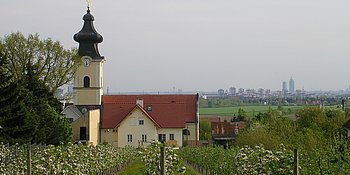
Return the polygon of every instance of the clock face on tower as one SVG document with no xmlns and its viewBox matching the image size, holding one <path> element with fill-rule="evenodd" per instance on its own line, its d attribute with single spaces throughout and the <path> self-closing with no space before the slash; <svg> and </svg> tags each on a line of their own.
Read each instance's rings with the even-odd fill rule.
<svg viewBox="0 0 350 175">
<path fill-rule="evenodd" d="M 87 67 L 89 66 L 91 62 L 91 58 L 86 56 L 82 58 L 83 62 L 83 64 L 86 68 Z"/>
</svg>

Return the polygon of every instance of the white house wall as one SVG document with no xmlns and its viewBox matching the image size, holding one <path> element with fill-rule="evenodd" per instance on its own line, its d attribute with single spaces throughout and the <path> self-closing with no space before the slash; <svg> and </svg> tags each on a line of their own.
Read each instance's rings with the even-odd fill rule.
<svg viewBox="0 0 350 175">
<path fill-rule="evenodd" d="M 196 134 L 200 134 L 196 131 L 198 131 L 197 126 L 195 123 L 186 123 L 186 127 L 184 127 L 190 131 L 190 135 L 186 136 L 188 135 L 184 136 L 184 140 L 191 140 L 189 141 L 193 140 L 191 141 L 199 140 L 199 135 Z"/>
<path fill-rule="evenodd" d="M 156 128 L 154 124 L 140 109 L 136 108 L 119 124 L 121 125 L 117 128 L 118 138 L 118 147 L 124 147 L 129 145 L 130 146 L 139 147 L 142 142 L 142 134 L 147 135 L 147 140 L 148 142 L 152 140 L 157 140 L 157 132 Z M 132 135 L 132 142 L 128 142 L 128 135 Z M 139 125 L 139 120 L 143 120 L 144 124 L 143 125 Z"/>
<path fill-rule="evenodd" d="M 184 129 L 180 128 L 159 128 L 158 130 L 158 134 L 164 134 L 166 135 L 166 139 L 165 141 L 169 143 L 172 141 L 169 142 L 170 138 L 170 134 L 174 134 L 174 140 L 176 141 L 176 145 L 178 146 L 182 146 L 182 130 Z"/>
<path fill-rule="evenodd" d="M 89 128 L 88 126 L 89 132 L 89 141 L 91 144 L 96 146 L 99 142 L 100 139 L 99 135 L 100 117 L 100 110 L 98 109 L 94 110 L 90 110 L 89 113 Z"/>
<path fill-rule="evenodd" d="M 101 143 L 108 143 L 112 145 L 117 147 L 118 145 L 118 134 L 116 129 L 101 129 Z"/>
</svg>

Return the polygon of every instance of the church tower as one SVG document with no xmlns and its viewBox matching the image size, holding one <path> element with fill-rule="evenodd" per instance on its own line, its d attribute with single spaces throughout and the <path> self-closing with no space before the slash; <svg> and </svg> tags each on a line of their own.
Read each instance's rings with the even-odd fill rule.
<svg viewBox="0 0 350 175">
<path fill-rule="evenodd" d="M 94 18 L 90 12 L 90 8 L 88 6 L 87 13 L 83 17 L 84 23 L 82 28 L 79 32 L 74 35 L 74 40 L 79 43 L 79 48 L 78 52 L 81 59 L 81 63 L 78 67 L 76 73 L 74 77 L 74 105 L 101 105 L 101 97 L 103 93 L 103 88 L 102 90 L 103 82 L 102 83 L 103 75 L 103 67 L 104 57 L 100 55 L 98 48 L 98 43 L 101 43 L 103 41 L 103 37 L 96 31 L 93 24 Z"/>
</svg>

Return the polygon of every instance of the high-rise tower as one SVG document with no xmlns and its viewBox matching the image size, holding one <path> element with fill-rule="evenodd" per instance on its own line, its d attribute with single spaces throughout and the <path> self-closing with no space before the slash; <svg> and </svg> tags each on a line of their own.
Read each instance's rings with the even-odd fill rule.
<svg viewBox="0 0 350 175">
<path fill-rule="evenodd" d="M 292 77 L 291 77 L 289 81 L 289 89 L 290 93 L 294 93 L 295 92 L 294 81 Z"/>
<path fill-rule="evenodd" d="M 76 73 L 74 77 L 74 101 L 75 105 L 101 105 L 102 88 L 103 84 L 102 80 L 103 78 L 103 67 L 104 57 L 100 55 L 98 48 L 98 43 L 101 43 L 103 41 L 103 37 L 96 31 L 93 24 L 94 18 L 90 12 L 90 8 L 88 6 L 87 13 L 83 17 L 84 23 L 82 28 L 79 32 L 74 35 L 74 40 L 79 42 L 79 48 L 78 52 L 81 58 L 81 65 L 77 69 Z"/>
<path fill-rule="evenodd" d="M 282 92 L 287 92 L 288 91 L 287 86 L 287 82 L 283 81 L 282 84 Z"/>
</svg>

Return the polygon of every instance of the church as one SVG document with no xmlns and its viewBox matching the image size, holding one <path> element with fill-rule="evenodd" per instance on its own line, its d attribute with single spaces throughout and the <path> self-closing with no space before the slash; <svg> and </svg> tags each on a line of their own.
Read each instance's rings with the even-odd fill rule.
<svg viewBox="0 0 350 175">
<path fill-rule="evenodd" d="M 83 17 L 84 24 L 81 30 L 74 35 L 74 40 L 79 43 L 79 47 L 78 52 L 81 58 L 81 63 L 77 68 L 74 78 L 74 103 L 65 107 L 61 114 L 71 122 L 73 135 L 72 142 L 82 142 L 94 145 L 106 143 L 119 147 L 131 146 L 138 147 L 146 146 L 153 141 L 163 142 L 169 145 L 176 146 L 182 146 L 188 144 L 196 144 L 199 139 L 199 99 L 198 94 L 190 94 L 144 95 L 103 95 L 103 65 L 105 61 L 104 57 L 100 55 L 97 45 L 103 41 L 103 37 L 96 30 L 93 24 L 94 18 L 88 6 L 87 12 Z"/>
</svg>

